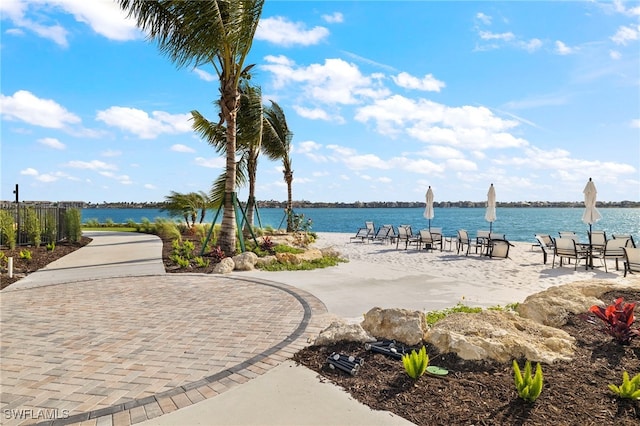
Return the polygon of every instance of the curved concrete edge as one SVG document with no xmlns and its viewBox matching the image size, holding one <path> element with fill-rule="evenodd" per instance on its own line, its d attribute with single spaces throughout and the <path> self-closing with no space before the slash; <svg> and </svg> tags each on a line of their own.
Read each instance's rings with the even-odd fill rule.
<svg viewBox="0 0 640 426">
<path fill-rule="evenodd" d="M 249 382 L 281 364 L 290 360 L 295 353 L 307 346 L 312 339 L 326 326 L 327 311 L 325 305 L 313 295 L 292 286 L 271 281 L 252 278 L 231 277 L 221 275 L 216 278 L 234 281 L 243 281 L 276 288 L 294 297 L 303 308 L 303 317 L 294 331 L 286 338 L 277 344 L 261 353 L 243 362 L 195 382 L 188 383 L 170 390 L 144 398 L 113 406 L 50 421 L 37 423 L 36 426 L 65 425 L 131 425 L 168 414 L 181 415 L 182 409 L 217 396 L 242 385 L 241 390 Z M 185 415 L 199 417 L 198 412 L 188 411 Z M 174 424 L 192 424 L 187 418 Z M 267 398 L 271 405 L 278 406 L 279 402 Z M 64 285 L 62 282 L 48 285 Z M 206 274 L 187 274 L 193 276 Z M 23 288 L 24 292 L 31 288 Z"/>
</svg>

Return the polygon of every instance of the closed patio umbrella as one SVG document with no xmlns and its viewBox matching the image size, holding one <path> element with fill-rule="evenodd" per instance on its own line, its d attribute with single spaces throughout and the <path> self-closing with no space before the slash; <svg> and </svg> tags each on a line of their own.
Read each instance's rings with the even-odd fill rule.
<svg viewBox="0 0 640 426">
<path fill-rule="evenodd" d="M 434 199 L 434 195 L 430 185 L 426 194 L 426 207 L 424 212 L 424 216 L 429 222 L 429 230 L 431 229 L 430 225 L 431 221 L 434 217 L 433 203 Z"/>
<path fill-rule="evenodd" d="M 485 215 L 485 219 L 490 223 L 490 233 L 492 230 L 492 223 L 497 219 L 496 212 L 496 195 L 494 186 L 491 183 L 487 196 L 487 206 Z"/>
<path fill-rule="evenodd" d="M 594 183 L 590 177 L 583 191 L 584 195 L 585 210 L 582 218 L 582 222 L 589 225 L 589 233 L 591 234 L 593 224 L 602 218 L 601 214 L 600 214 L 596 208 L 597 191 Z"/>
</svg>

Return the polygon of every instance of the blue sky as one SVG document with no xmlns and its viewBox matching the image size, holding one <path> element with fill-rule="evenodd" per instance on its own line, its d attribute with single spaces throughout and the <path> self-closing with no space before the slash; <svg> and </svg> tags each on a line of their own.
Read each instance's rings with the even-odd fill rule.
<svg viewBox="0 0 640 426">
<path fill-rule="evenodd" d="M 429 184 L 434 190 L 436 201 L 485 200 L 490 182 L 495 184 L 498 201 L 581 201 L 585 182 L 592 176 L 601 201 L 640 200 L 640 2 L 590 2 L 455 2 L 415 1 L 409 2 L 267 1 L 248 62 L 256 64 L 253 81 L 261 86 L 264 98 L 276 101 L 284 110 L 293 138 L 294 199 L 316 201 L 422 201 Z M 1 199 L 12 200 L 14 184 L 19 184 L 22 200 L 160 201 L 171 192 L 207 191 L 224 166 L 223 159 L 191 130 L 190 110 L 197 110 L 214 121 L 218 114 L 213 105 L 219 89 L 213 68 L 177 68 L 125 18 L 115 2 L 107 0 L 1 1 Z M 279 163 L 260 158 L 257 199 L 285 200 L 287 195 Z M 239 188 L 240 199 L 246 198 L 246 188 Z"/>
</svg>

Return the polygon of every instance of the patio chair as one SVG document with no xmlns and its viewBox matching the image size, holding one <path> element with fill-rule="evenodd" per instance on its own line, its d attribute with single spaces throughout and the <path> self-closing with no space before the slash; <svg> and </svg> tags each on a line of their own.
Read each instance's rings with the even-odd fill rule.
<svg viewBox="0 0 640 426">
<path fill-rule="evenodd" d="M 438 238 L 438 234 L 435 234 L 427 229 L 423 229 L 419 231 L 419 239 L 415 242 L 418 249 L 422 247 L 423 248 L 428 250 L 432 250 L 439 245 L 442 252 L 442 242 L 441 238 L 442 237 Z"/>
<path fill-rule="evenodd" d="M 591 245 L 592 252 L 596 253 L 599 255 L 601 255 L 605 247 L 607 240 L 605 231 L 592 231 L 588 232 L 589 242 Z"/>
<path fill-rule="evenodd" d="M 400 225 L 398 228 L 398 236 L 396 242 L 396 250 L 399 246 L 400 242 L 404 242 L 405 246 L 405 250 L 408 248 L 409 244 L 417 243 L 419 240 L 419 236 L 412 233 L 411 226 L 407 225 Z"/>
<path fill-rule="evenodd" d="M 365 221 L 365 226 L 368 231 L 369 236 L 372 237 L 375 235 L 376 231 L 375 226 L 373 221 Z"/>
<path fill-rule="evenodd" d="M 625 253 L 625 260 L 624 267 L 625 265 L 624 275 L 626 278 L 627 273 L 640 272 L 640 248 L 630 247 L 624 247 L 623 249 Z"/>
<path fill-rule="evenodd" d="M 509 253 L 509 249 L 511 245 L 507 240 L 503 239 L 491 239 L 489 245 L 489 258 L 508 258 Z"/>
<path fill-rule="evenodd" d="M 392 244 L 396 242 L 398 234 L 392 224 L 386 224 L 382 226 L 384 226 L 389 228 L 389 236 L 388 234 L 389 240 Z"/>
<path fill-rule="evenodd" d="M 636 247 L 636 245 L 632 235 L 628 234 L 612 234 L 613 239 L 623 239 L 627 241 L 629 241 L 623 245 L 629 247 Z"/>
<path fill-rule="evenodd" d="M 369 230 L 366 228 L 359 228 L 355 236 L 350 237 L 350 242 L 352 242 L 355 240 L 359 240 L 363 243 L 369 239 Z"/>
<path fill-rule="evenodd" d="M 440 247 L 440 251 L 444 250 L 443 249 L 443 241 L 442 228 L 437 228 L 433 227 L 429 230 L 430 232 L 435 245 L 439 245 Z"/>
<path fill-rule="evenodd" d="M 478 252 L 478 248 L 483 246 L 477 243 L 477 239 L 472 240 L 469 236 L 467 231 L 463 229 L 457 230 L 457 251 L 458 255 L 462 250 L 463 252 L 466 245 L 466 254 L 468 257 L 471 247 L 474 247 L 476 255 Z"/>
<path fill-rule="evenodd" d="M 619 270 L 619 261 L 621 258 L 624 262 L 625 257 L 624 248 L 628 240 L 619 238 L 617 239 L 611 239 L 607 241 L 603 250 L 597 255 L 594 254 L 594 257 L 600 257 L 605 267 L 605 272 L 608 272 L 607 268 L 606 259 L 615 259 L 616 266 L 616 270 Z"/>
<path fill-rule="evenodd" d="M 562 238 L 570 238 L 577 242 L 579 241 L 579 239 L 576 233 L 572 231 L 559 231 L 559 237 Z"/>
<path fill-rule="evenodd" d="M 585 269 L 588 268 L 588 252 L 579 248 L 579 247 L 574 239 L 569 237 L 557 238 L 554 241 L 554 256 L 552 262 L 552 269 L 554 266 L 556 257 L 559 257 L 559 265 L 561 268 L 563 259 L 568 259 L 568 263 L 570 264 L 570 259 L 575 259 L 576 262 L 573 270 L 577 270 L 577 267 L 580 260 L 585 260 Z"/>
<path fill-rule="evenodd" d="M 543 253 L 543 264 L 547 263 L 548 256 L 553 254 L 554 250 L 554 243 L 552 238 L 547 234 L 538 234 L 534 236 Z"/>
</svg>

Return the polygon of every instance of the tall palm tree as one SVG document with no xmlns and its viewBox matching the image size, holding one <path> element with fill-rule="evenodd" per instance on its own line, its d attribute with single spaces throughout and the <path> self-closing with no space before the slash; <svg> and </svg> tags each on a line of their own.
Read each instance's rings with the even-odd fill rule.
<svg viewBox="0 0 640 426">
<path fill-rule="evenodd" d="M 290 156 L 293 133 L 289 130 L 284 113 L 279 105 L 275 102 L 271 100 L 271 106 L 265 109 L 264 113 L 266 120 L 263 138 L 263 150 L 268 157 L 272 160 L 282 160 L 284 180 L 287 186 L 287 206 L 286 210 L 287 216 L 287 232 L 293 231 L 292 189 L 293 175 L 291 156 Z"/>
<path fill-rule="evenodd" d="M 185 220 L 187 228 L 188 227 L 194 226 L 199 217 L 199 223 L 202 223 L 206 215 L 206 211 L 211 205 L 208 195 L 202 191 L 187 193 L 179 193 L 175 191 L 171 191 L 170 195 L 165 196 L 165 207 L 159 210 L 168 212 L 170 216 L 175 217 L 180 216 Z"/>
<path fill-rule="evenodd" d="M 209 64 L 213 66 L 220 80 L 220 94 L 221 122 L 226 124 L 226 167 L 224 209 L 220 235 L 218 241 L 221 248 L 227 255 L 235 254 L 235 241 L 236 228 L 233 204 L 236 197 L 235 187 L 236 179 L 236 118 L 240 103 L 240 93 L 238 88 L 241 77 L 249 72 L 253 65 L 245 66 L 245 61 L 250 50 L 265 0 L 119 0 L 120 7 L 136 18 L 138 27 L 147 32 L 149 39 L 156 41 L 161 52 L 168 55 L 173 62 L 180 67 L 189 65 L 198 66 Z"/>
</svg>

